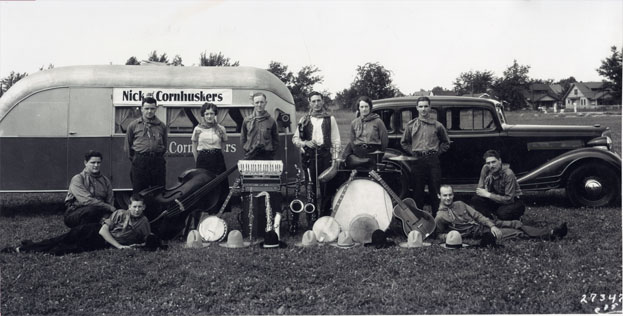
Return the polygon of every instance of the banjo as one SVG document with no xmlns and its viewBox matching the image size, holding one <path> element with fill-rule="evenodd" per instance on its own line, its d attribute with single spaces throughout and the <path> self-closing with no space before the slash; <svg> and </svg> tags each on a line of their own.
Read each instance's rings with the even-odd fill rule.
<svg viewBox="0 0 623 316">
<path fill-rule="evenodd" d="M 232 196 L 234 191 L 238 186 L 240 182 L 240 179 L 237 179 L 233 185 L 232 188 L 226 198 L 217 215 L 212 215 L 205 218 L 200 222 L 198 229 L 199 233 L 204 241 L 209 242 L 217 242 L 222 241 L 225 237 L 227 233 L 228 229 L 227 224 L 222 218 L 220 218 Z"/>
</svg>

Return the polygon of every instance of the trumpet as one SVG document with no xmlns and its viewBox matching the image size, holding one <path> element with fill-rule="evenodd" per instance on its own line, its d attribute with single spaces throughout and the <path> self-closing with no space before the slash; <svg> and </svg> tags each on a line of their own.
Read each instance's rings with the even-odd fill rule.
<svg viewBox="0 0 623 316">
<path fill-rule="evenodd" d="M 299 195 L 302 181 L 301 176 L 301 170 L 295 163 L 294 167 L 296 168 L 297 172 L 297 177 L 296 182 L 295 193 L 294 198 L 289 205 L 291 212 L 296 213 L 300 213 L 303 211 L 304 207 L 304 203 L 299 199 Z"/>
</svg>

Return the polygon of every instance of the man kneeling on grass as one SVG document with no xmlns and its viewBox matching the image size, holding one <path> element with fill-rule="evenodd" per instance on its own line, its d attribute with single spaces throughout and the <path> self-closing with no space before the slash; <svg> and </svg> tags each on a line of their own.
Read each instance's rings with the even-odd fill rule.
<svg viewBox="0 0 623 316">
<path fill-rule="evenodd" d="M 43 252 L 58 255 L 63 255 L 69 253 L 77 253 L 103 249 L 112 246 L 119 249 L 126 249 L 140 246 L 151 233 L 149 221 L 143 214 L 145 208 L 145 204 L 143 198 L 135 194 L 131 199 L 131 203 L 127 210 L 117 210 L 109 218 L 105 220 L 103 224 L 91 223 L 82 224 L 74 227 L 67 233 L 35 243 L 27 240 L 23 241 L 21 246 L 16 248 L 8 247 L 1 251 L 7 253 L 14 252 Z"/>
<path fill-rule="evenodd" d="M 459 232 L 463 238 L 481 238 L 487 234 L 492 234 L 497 240 L 505 240 L 515 238 L 539 238 L 545 240 L 551 240 L 562 239 L 567 233 L 567 224 L 564 223 L 553 229 L 547 228 L 541 228 L 525 225 L 520 220 L 492 220 L 486 217 L 473 208 L 461 201 L 454 201 L 453 188 L 449 185 L 441 185 L 439 197 L 441 202 L 438 212 L 435 218 L 436 226 L 436 232 L 445 239 L 445 234 L 451 230 L 455 230 Z"/>
</svg>

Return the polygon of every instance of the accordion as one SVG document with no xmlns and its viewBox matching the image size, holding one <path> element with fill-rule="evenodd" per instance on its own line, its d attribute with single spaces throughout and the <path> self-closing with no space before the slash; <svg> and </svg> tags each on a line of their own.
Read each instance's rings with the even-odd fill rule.
<svg viewBox="0 0 623 316">
<path fill-rule="evenodd" d="M 238 163 L 238 167 L 241 177 L 241 192 L 259 192 L 263 191 L 274 192 L 281 192 L 281 175 L 283 171 L 283 162 L 280 160 L 240 160 Z"/>
</svg>

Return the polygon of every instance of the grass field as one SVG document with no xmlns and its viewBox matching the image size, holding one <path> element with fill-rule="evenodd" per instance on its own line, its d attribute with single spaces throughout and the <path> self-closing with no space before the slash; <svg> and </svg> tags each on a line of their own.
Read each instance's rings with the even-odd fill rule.
<svg viewBox="0 0 623 316">
<path fill-rule="evenodd" d="M 293 246 L 302 237 L 283 237 L 289 246 L 285 249 L 264 250 L 259 248 L 227 249 L 214 245 L 201 249 L 185 249 L 181 241 L 171 242 L 169 250 L 152 252 L 109 250 L 59 257 L 31 254 L 0 254 L 0 313 L 4 315 L 37 315 L 100 314 L 104 315 L 299 314 L 387 314 L 568 313 L 621 312 L 622 298 L 621 207 L 587 208 L 569 208 L 562 191 L 527 195 L 525 222 L 539 226 L 551 226 L 564 221 L 569 223 L 570 234 L 561 241 L 551 242 L 528 240 L 505 242 L 503 248 L 447 250 L 437 245 L 418 249 L 389 248 L 380 250 L 362 247 L 345 250 L 332 247 L 300 248 Z M 60 214 L 62 194 L 40 194 L 36 195 L 1 195 L 0 204 L 12 211 L 2 213 L 20 215 L 0 217 L 0 245 L 17 245 L 21 239 L 38 240 L 66 231 Z M 621 116 L 577 115 L 558 116 L 531 112 L 512 112 L 507 114 L 510 123 L 551 124 L 600 124 L 611 127 L 617 151 L 621 153 Z M 343 136 L 352 117 L 350 113 L 336 113 Z M 231 229 L 240 229 L 235 217 L 236 209 L 223 215 Z"/>
</svg>

